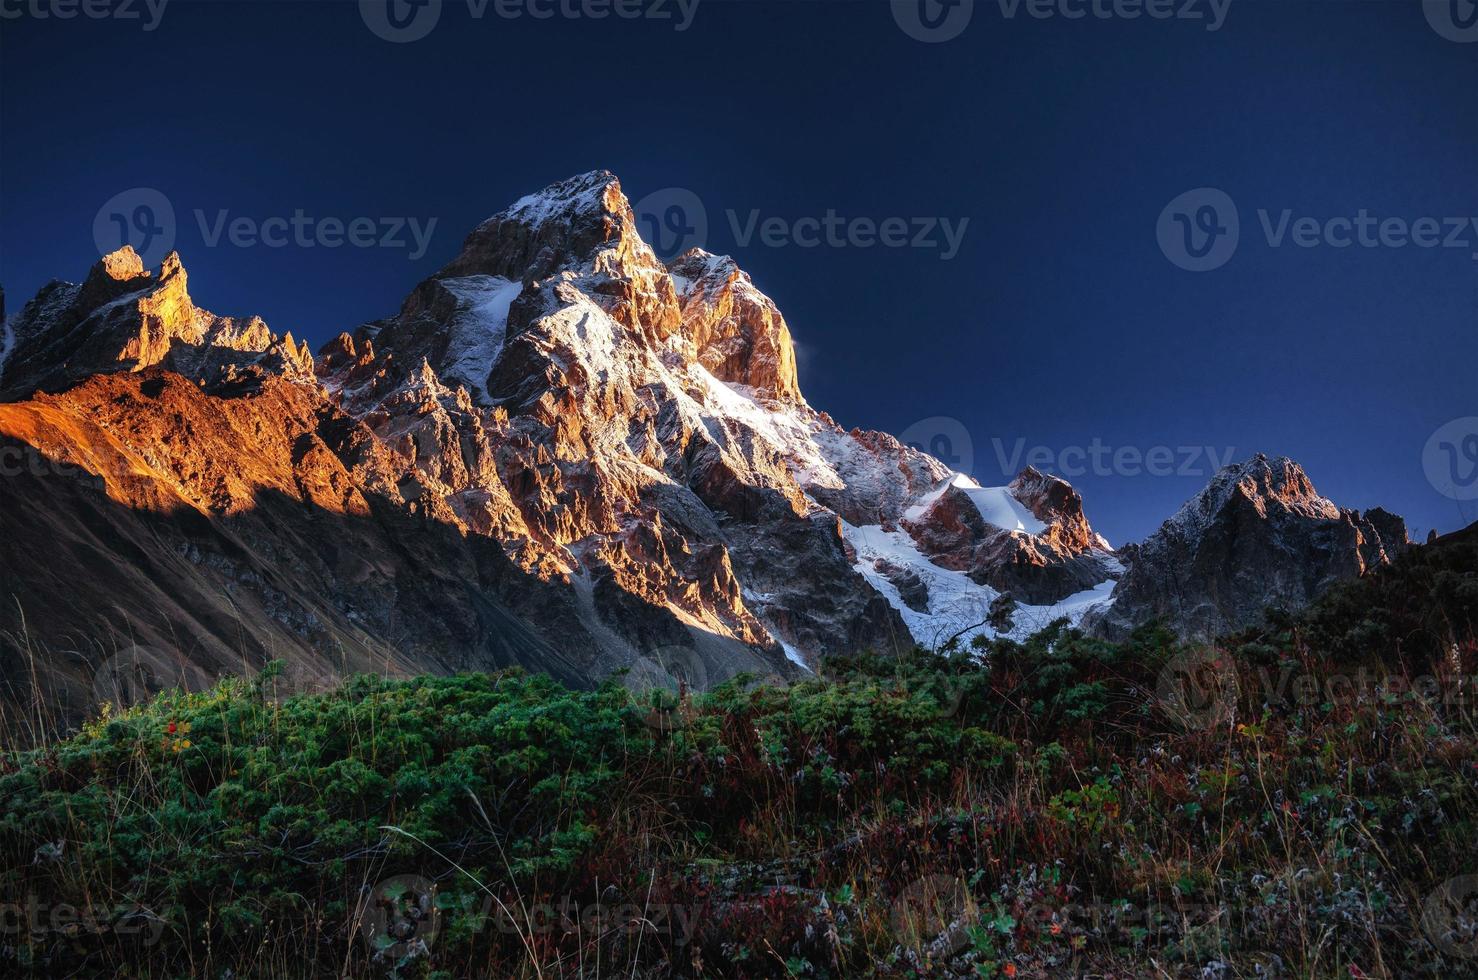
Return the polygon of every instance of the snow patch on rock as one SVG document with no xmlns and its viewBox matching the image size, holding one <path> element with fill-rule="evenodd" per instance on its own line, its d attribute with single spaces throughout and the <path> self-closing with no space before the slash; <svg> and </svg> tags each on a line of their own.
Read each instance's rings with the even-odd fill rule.
<svg viewBox="0 0 1478 980">
<path fill-rule="evenodd" d="M 959 632 L 962 644 L 979 635 L 990 637 L 1004 635 L 1021 640 L 1064 616 L 1075 626 L 1089 610 L 1108 602 L 1116 582 L 1111 579 L 1050 605 L 1017 605 L 1011 633 L 999 634 L 988 625 L 980 625 L 999 591 L 976 583 L 964 572 L 941 568 L 920 552 L 912 538 L 902 530 L 887 531 L 880 525 L 858 527 L 842 522 L 842 533 L 856 554 L 855 569 L 899 612 L 917 644 L 933 650 Z M 906 569 L 916 574 L 928 590 L 927 609 L 921 612 L 906 605 L 897 587 L 876 566 L 881 562 Z M 1109 558 L 1116 573 L 1123 570 L 1116 560 Z"/>
<path fill-rule="evenodd" d="M 1009 531 L 1021 531 L 1034 535 L 1040 534 L 1046 530 L 1046 525 L 1032 514 L 1010 491 L 1009 487 L 981 487 L 967 475 L 956 473 L 920 498 L 903 512 L 906 519 L 916 521 L 923 517 L 931 505 L 951 487 L 961 489 L 975 506 L 985 522 Z"/>
<path fill-rule="evenodd" d="M 458 299 L 458 312 L 448 325 L 447 367 L 442 373 L 445 380 L 464 383 L 480 404 L 488 404 L 486 388 L 488 378 L 504 345 L 510 306 L 523 289 L 523 283 L 496 276 L 477 275 L 443 280 L 441 284 Z"/>
</svg>

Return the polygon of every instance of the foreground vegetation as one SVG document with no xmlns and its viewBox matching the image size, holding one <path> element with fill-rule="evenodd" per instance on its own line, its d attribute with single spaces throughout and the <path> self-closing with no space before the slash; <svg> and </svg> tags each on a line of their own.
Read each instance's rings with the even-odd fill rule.
<svg viewBox="0 0 1478 980">
<path fill-rule="evenodd" d="M 1464 541 L 1417 551 L 1392 569 L 1334 592 L 1310 612 L 1227 641 L 1216 655 L 1184 650 L 1155 629 L 1111 645 L 1056 626 L 1024 643 L 828 663 L 827 677 L 784 687 L 741 678 L 699 697 L 631 693 L 616 683 L 585 693 L 518 673 L 393 681 L 363 676 L 330 693 L 276 699 L 273 673 L 103 716 L 64 740 L 0 755 L 0 972 L 60 976 L 697 976 L 837 978 L 859 976 L 1461 976 L 1478 974 L 1478 937 L 1464 875 L 1478 873 L 1478 741 L 1471 679 L 1478 656 L 1478 548 Z"/>
</svg>

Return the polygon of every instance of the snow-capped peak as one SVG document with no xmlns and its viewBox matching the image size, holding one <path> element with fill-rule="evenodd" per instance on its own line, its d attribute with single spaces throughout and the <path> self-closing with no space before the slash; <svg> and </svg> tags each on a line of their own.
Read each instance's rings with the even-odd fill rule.
<svg viewBox="0 0 1478 980">
<path fill-rule="evenodd" d="M 575 215 L 599 213 L 619 213 L 626 202 L 617 177 L 608 170 L 593 170 L 552 184 L 539 191 L 523 196 L 506 209 L 488 220 L 511 219 L 535 225 L 551 220 L 566 220 Z"/>
<path fill-rule="evenodd" d="M 1272 459 L 1260 453 L 1248 460 L 1223 467 L 1202 490 L 1185 503 L 1167 523 L 1168 528 L 1176 529 L 1188 537 L 1197 537 L 1224 509 L 1235 495 L 1244 497 L 1261 513 L 1265 514 L 1269 504 L 1306 517 L 1330 519 L 1339 517 L 1340 508 L 1331 501 L 1319 495 L 1305 472 L 1295 461 L 1283 456 Z"/>
</svg>

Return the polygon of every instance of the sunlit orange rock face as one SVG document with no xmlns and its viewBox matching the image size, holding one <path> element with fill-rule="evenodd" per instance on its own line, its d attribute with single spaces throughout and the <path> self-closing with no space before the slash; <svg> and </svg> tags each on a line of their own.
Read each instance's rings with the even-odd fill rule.
<svg viewBox="0 0 1478 980">
<path fill-rule="evenodd" d="M 796 674 L 795 658 L 883 644 L 908 635 L 893 610 L 853 569 L 836 520 L 797 479 L 813 434 L 852 439 L 800 398 L 789 331 L 778 311 L 729 260 L 693 253 L 682 260 L 692 279 L 670 273 L 635 232 L 635 220 L 615 178 L 599 172 L 551 187 L 480 225 L 448 268 L 414 289 L 397 315 L 335 338 L 316 358 L 257 318 L 219 317 L 194 305 L 178 255 L 151 272 L 129 248 L 102 258 L 81 284 L 51 283 L 15 319 L 16 345 L 0 376 L 0 440 L 38 459 L 37 471 L 6 480 L 4 561 L 34 570 L 15 587 L 34 639 L 75 651 L 55 664 L 56 682 L 80 690 L 88 667 L 128 642 L 167 646 L 216 672 L 285 655 L 317 677 L 352 669 L 443 670 L 519 664 L 583 684 L 681 647 L 710 685 L 738 671 Z M 942 475 L 937 463 L 895 444 L 867 465 L 926 484 Z M 788 408 L 786 433 L 769 432 L 772 407 Z M 60 589 L 64 567 L 83 571 L 85 581 Z"/>
<path fill-rule="evenodd" d="M 801 401 L 793 344 L 788 327 L 774 303 L 755 288 L 751 280 L 728 256 L 715 256 L 696 248 L 679 257 L 670 268 L 683 310 L 683 332 L 697 361 L 718 379 L 752 387 L 782 401 Z"/>
<path fill-rule="evenodd" d="M 159 364 L 196 371 L 253 365 L 301 377 L 311 374 L 312 352 L 289 335 L 277 338 L 260 318 L 221 317 L 195 306 L 187 290 L 187 276 L 177 253 L 169 253 L 158 273 L 150 273 L 130 246 L 101 258 L 81 285 L 53 281 L 22 312 L 16 325 L 14 347 L 0 379 L 0 393 L 9 398 L 34 391 L 63 389 L 95 373 L 121 369 L 139 371 Z"/>
</svg>

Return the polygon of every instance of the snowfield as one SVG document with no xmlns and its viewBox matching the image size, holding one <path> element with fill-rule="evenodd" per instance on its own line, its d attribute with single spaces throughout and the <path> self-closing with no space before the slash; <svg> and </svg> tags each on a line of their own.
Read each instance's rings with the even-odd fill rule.
<svg viewBox="0 0 1478 980">
<path fill-rule="evenodd" d="M 961 489 L 974 504 L 986 523 L 1008 530 L 1021 531 L 1035 535 L 1046 531 L 1046 526 L 1011 494 L 1007 486 L 982 488 L 970 477 L 957 473 L 948 481 L 923 496 L 904 512 L 908 520 L 919 520 L 932 504 L 950 487 Z"/>
<path fill-rule="evenodd" d="M 958 633 L 963 644 L 980 634 L 991 638 L 1001 634 L 982 622 L 999 591 L 972 581 L 966 573 L 942 568 L 920 553 L 912 538 L 904 530 L 888 531 L 878 525 L 858 527 L 842 522 L 844 537 L 858 555 L 854 568 L 897 609 L 917 643 L 927 648 L 935 648 Z M 1110 579 L 1091 589 L 1069 596 L 1055 604 L 1043 606 L 1017 605 L 1011 638 L 1022 639 L 1062 617 L 1076 625 L 1090 609 L 1109 601 L 1117 579 Z M 875 567 L 880 559 L 915 572 L 928 589 L 928 612 L 915 611 L 903 601 L 896 586 Z M 1123 570 L 1115 561 L 1115 572 Z"/>
<path fill-rule="evenodd" d="M 464 383 L 478 404 L 487 405 L 486 384 L 504 345 L 509 309 L 523 288 L 522 283 L 494 276 L 480 275 L 441 280 L 442 285 L 457 298 L 460 310 L 448 326 L 448 363 L 444 381 Z"/>
</svg>

